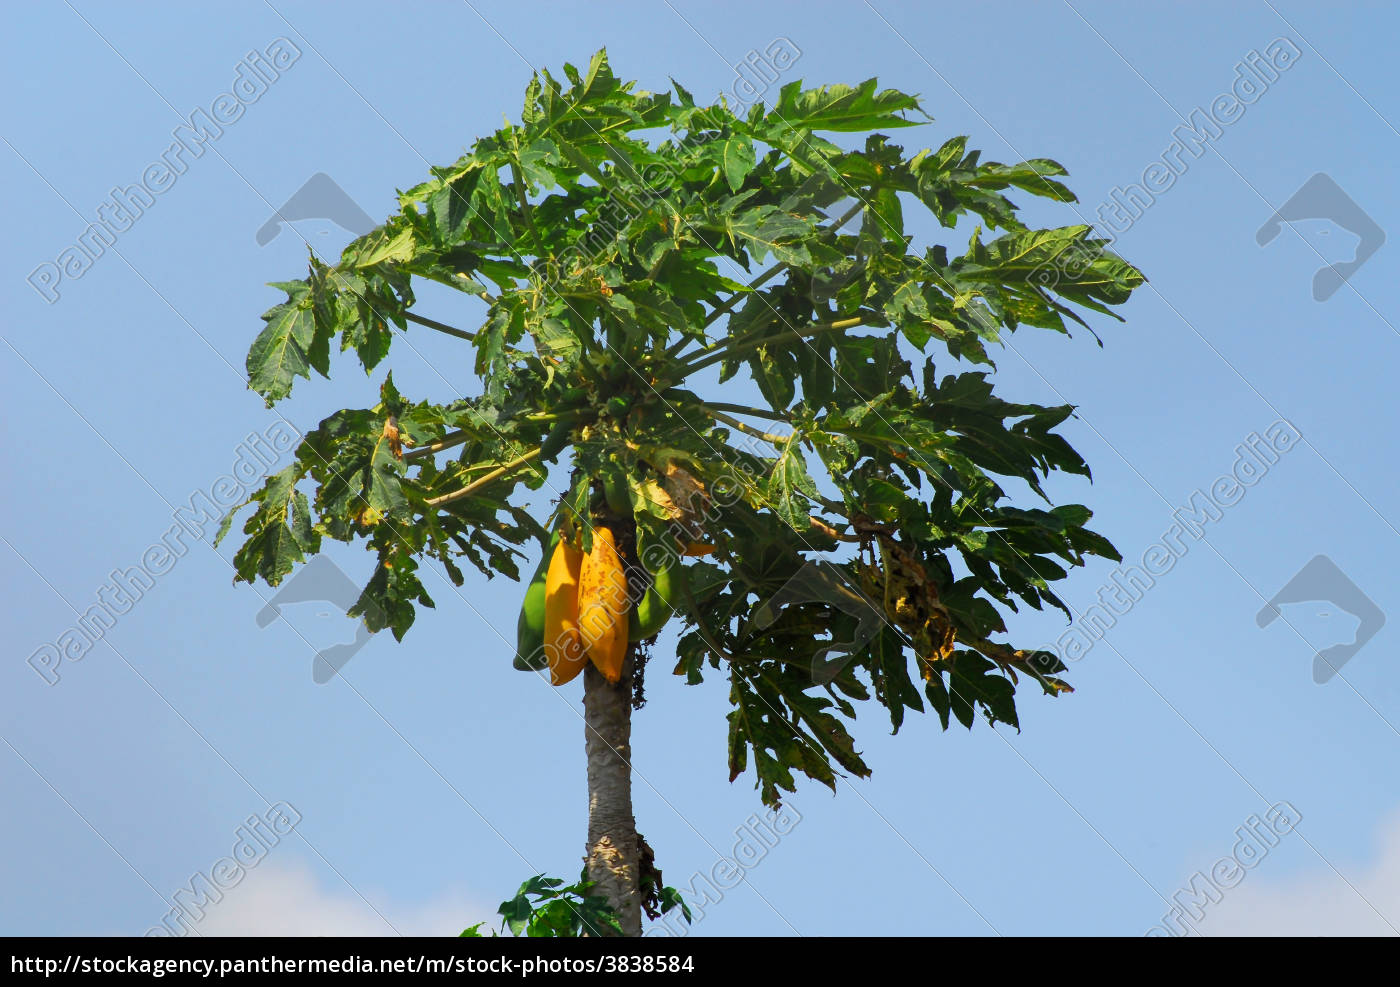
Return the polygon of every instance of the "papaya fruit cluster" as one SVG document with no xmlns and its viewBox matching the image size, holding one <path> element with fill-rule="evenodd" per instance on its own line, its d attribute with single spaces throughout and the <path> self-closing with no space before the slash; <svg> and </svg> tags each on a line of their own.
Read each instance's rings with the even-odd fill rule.
<svg viewBox="0 0 1400 987">
<path fill-rule="evenodd" d="M 644 590 L 630 583 L 612 531 L 601 524 L 593 530 L 592 547 L 586 554 L 572 535 L 565 536 L 561 526 L 554 531 L 548 547 L 526 591 L 518 622 L 516 669 L 538 671 L 548 667 L 552 685 L 565 685 L 591 662 L 610 683 L 619 682 L 630 643 L 655 636 L 683 603 L 685 569 L 675 561 L 677 555 L 690 553 L 688 547 L 657 566 Z M 640 543 L 639 554 L 646 559 L 659 558 Z"/>
</svg>

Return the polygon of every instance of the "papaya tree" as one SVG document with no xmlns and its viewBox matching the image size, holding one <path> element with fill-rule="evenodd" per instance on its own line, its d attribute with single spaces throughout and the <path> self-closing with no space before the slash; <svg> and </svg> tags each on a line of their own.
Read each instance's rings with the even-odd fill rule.
<svg viewBox="0 0 1400 987">
<path fill-rule="evenodd" d="M 525 583 L 513 663 L 563 688 L 581 674 L 589 800 L 585 874 L 631 936 L 663 896 L 650 849 L 637 834 L 631 803 L 631 719 L 659 629 L 679 627 L 678 651 L 661 666 L 693 686 L 717 679 L 729 693 L 726 755 L 731 780 L 750 776 L 763 803 L 775 806 L 801 775 L 834 789 L 838 775 L 869 775 L 849 728 L 860 703 L 878 703 L 897 732 L 907 712 L 931 708 L 943 724 L 1016 723 L 1015 688 L 1024 680 L 1052 697 L 1070 690 L 1056 655 L 1013 643 L 1005 619 L 1021 606 L 1066 608 L 1051 586 L 1091 555 L 1120 559 L 1080 504 L 1052 505 L 1040 484 L 1055 470 L 1089 477 L 1089 467 L 1056 430 L 1073 411 L 999 396 L 989 375 L 1000 336 L 1026 326 L 1065 333 L 1089 311 L 1109 315 L 1144 278 L 1082 225 L 1028 228 L 1007 191 L 1073 202 L 1056 161 L 987 162 L 959 136 L 912 154 L 889 135 L 928 121 L 915 97 L 876 85 L 783 86 L 771 106 L 700 105 L 678 82 L 659 94 L 619 80 L 602 51 L 586 67 L 531 78 L 519 119 L 476 141 L 464 156 L 398 195 L 399 210 L 329 263 L 312 255 L 305 278 L 272 285 L 287 296 L 270 310 L 246 360 L 250 386 L 272 406 L 312 371 L 329 376 L 333 340 L 374 372 L 399 336 L 434 330 L 459 339 L 480 390 L 438 402 L 402 393 L 386 373 L 371 405 L 335 411 L 302 439 L 293 461 L 251 496 L 236 578 L 276 585 L 327 540 L 362 541 L 378 562 L 351 613 L 400 640 L 434 596 L 420 563 L 430 561 L 461 587 L 464 565 Z M 419 309 L 414 289 L 432 281 L 479 299 L 480 324 L 458 327 Z M 904 214 L 923 207 L 968 245 L 914 244 Z M 1008 486 L 1039 498 L 1039 506 L 1013 504 Z"/>
</svg>

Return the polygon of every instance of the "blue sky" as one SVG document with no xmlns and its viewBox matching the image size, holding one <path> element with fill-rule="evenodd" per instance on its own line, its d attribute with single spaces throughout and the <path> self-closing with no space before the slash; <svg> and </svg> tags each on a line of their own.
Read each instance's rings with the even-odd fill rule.
<svg viewBox="0 0 1400 987">
<path fill-rule="evenodd" d="M 998 358 L 998 387 L 1011 399 L 1080 406 L 1065 431 L 1094 468 L 1094 482 L 1056 480 L 1056 500 L 1086 503 L 1130 563 L 1172 534 L 1173 514 L 1235 467 L 1240 444 L 1285 419 L 1301 437 L 1182 547 L 1173 566 L 1071 666 L 1074 696 L 1021 701 L 1022 730 L 942 731 L 919 716 L 895 738 L 873 709 L 853 727 L 874 778 L 798 789 L 790 831 L 704 917 L 694 934 L 1141 934 L 1160 924 L 1185 884 L 1235 850 L 1239 829 L 1286 801 L 1301 819 L 1193 924 L 1201 931 L 1398 933 L 1400 917 L 1400 803 L 1391 784 L 1400 744 L 1399 630 L 1387 623 L 1324 685 L 1313 682 L 1313 653 L 1353 639 L 1356 622 L 1330 603 L 1295 603 L 1262 629 L 1255 614 L 1319 554 L 1385 613 L 1400 607 L 1390 563 L 1400 532 L 1397 474 L 1375 414 L 1400 365 L 1395 243 L 1386 244 L 1325 302 L 1313 300 L 1313 271 L 1351 256 L 1357 238 L 1325 219 L 1298 219 L 1262 248 L 1255 233 L 1316 174 L 1325 174 L 1383 229 L 1400 229 L 1392 162 L 1400 152 L 1400 100 L 1389 67 L 1397 14 L 1384 4 L 1319 10 L 1300 4 L 864 4 L 418 4 L 392 16 L 370 4 L 44 5 L 12 12 L 3 68 L 10 97 L 0 161 L 13 224 L 4 246 L 3 436 L 10 464 L 0 554 L 11 629 L 0 697 L 0 783 L 7 794 L 0 930 L 10 934 L 141 934 L 170 910 L 169 897 L 231 851 L 246 820 L 285 800 L 302 818 L 195 927 L 201 932 L 448 933 L 483 918 L 533 871 L 576 874 L 586 818 L 578 687 L 555 691 L 509 668 L 520 585 L 471 575 L 460 593 L 430 574 L 437 610 L 423 613 L 402 644 L 376 635 L 329 685 L 311 679 L 315 651 L 354 638 L 354 624 L 326 604 L 300 603 L 264 629 L 256 619 L 271 591 L 230 584 L 232 546 L 193 542 L 81 660 L 62 662 L 51 685 L 29 663 L 172 527 L 172 511 L 234 469 L 246 439 L 276 426 L 241 376 L 245 352 L 277 294 L 263 283 L 301 275 L 307 246 L 333 256 L 351 235 L 331 222 L 307 219 L 259 247 L 256 231 L 313 173 L 325 172 L 377 221 L 406 189 L 518 109 L 531 67 L 581 63 L 605 44 L 617 73 L 658 90 L 673 76 L 699 97 L 733 90 L 737 64 L 782 37 L 802 53 L 781 81 L 880 81 L 921 95 L 935 123 L 897 135 L 910 148 L 964 134 L 992 160 L 1052 157 L 1066 165 L 1080 204 L 1026 203 L 1027 217 L 1046 226 L 1096 221 L 1096 209 L 1162 159 L 1182 121 L 1237 84 L 1237 66 L 1283 39 L 1298 51 L 1119 236 L 1117 248 L 1152 279 L 1123 311 L 1128 323 L 1093 320 L 1105 344 L 1023 329 Z M 749 777 L 727 784 L 723 687 L 687 688 L 656 664 L 634 733 L 637 819 L 673 885 L 713 868 L 760 806 Z M 282 37 L 302 53 L 81 277 L 65 277 L 51 303 L 33 279 L 77 239 L 114 187 L 140 182 L 184 117 L 228 90 L 243 58 Z M 456 341 L 415 330 L 389 360 L 405 393 L 442 397 L 472 389 L 470 365 Z M 376 385 L 347 360 L 277 409 L 301 429 L 340 407 L 372 404 Z M 1103 561 L 1073 573 L 1062 594 L 1078 614 L 1094 606 L 1116 567 Z M 1053 645 L 1067 630 L 1062 615 L 1014 616 L 1016 639 Z M 331 556 L 356 581 L 368 577 L 370 558 L 353 546 Z M 962 245 L 928 220 L 916 233 Z"/>
</svg>

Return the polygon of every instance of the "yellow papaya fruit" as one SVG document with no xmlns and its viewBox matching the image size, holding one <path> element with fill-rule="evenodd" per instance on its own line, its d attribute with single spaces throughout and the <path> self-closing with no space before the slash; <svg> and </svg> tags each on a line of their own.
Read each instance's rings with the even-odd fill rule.
<svg viewBox="0 0 1400 987">
<path fill-rule="evenodd" d="M 555 548 L 546 577 L 544 632 L 544 646 L 553 686 L 563 685 L 578 675 L 587 663 L 579 622 L 579 588 L 584 553 L 567 538 L 561 538 Z"/>
<path fill-rule="evenodd" d="M 620 680 L 628 645 L 628 616 L 631 605 L 625 573 L 611 530 L 600 526 L 594 530 L 592 550 L 583 558 L 579 579 L 578 617 L 585 655 L 612 684 Z"/>
</svg>

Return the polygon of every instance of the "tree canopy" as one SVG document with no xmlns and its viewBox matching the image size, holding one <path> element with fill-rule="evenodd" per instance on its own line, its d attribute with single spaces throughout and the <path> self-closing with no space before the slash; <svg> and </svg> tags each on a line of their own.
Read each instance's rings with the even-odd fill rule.
<svg viewBox="0 0 1400 987">
<path fill-rule="evenodd" d="M 329 539 L 364 542 L 378 562 L 352 613 L 401 639 L 421 606 L 434 607 L 419 564 L 431 560 L 459 587 L 464 566 L 518 580 L 531 540 L 547 545 L 553 523 L 527 506 L 547 493 L 588 542 L 600 518 L 618 519 L 618 504 L 598 506 L 602 487 L 624 491 L 625 519 L 688 577 L 674 671 L 692 685 L 720 677 L 729 688 L 728 761 L 732 780 L 752 769 L 764 802 L 776 803 L 800 773 L 834 788 L 837 772 L 870 773 L 848 728 L 861 701 L 877 701 L 898 731 L 908 711 L 931 707 L 943 723 L 1016 722 L 1015 685 L 1026 678 L 1050 696 L 1068 690 L 1059 658 L 1009 641 L 1006 616 L 1022 607 L 1067 609 L 1051 586 L 1091 555 L 1120 560 L 1110 541 L 1088 528 L 1089 508 L 1047 500 L 1041 483 L 1053 470 L 1089 476 L 1089 467 L 1057 431 L 1073 406 L 1039 406 L 998 395 L 989 373 L 1000 334 L 1028 327 L 1063 332 L 1126 301 L 1143 276 L 1083 225 L 1030 229 L 1006 192 L 1075 202 L 1056 161 L 988 162 L 960 136 L 910 154 L 889 135 L 928 121 L 915 97 L 876 85 L 783 86 L 771 106 L 700 105 L 679 83 L 657 94 L 618 79 L 602 51 L 585 68 L 532 77 L 520 116 L 398 196 L 400 210 L 329 263 L 312 255 L 305 278 L 274 284 L 287 298 L 269 310 L 246 361 L 250 385 L 270 405 L 288 396 L 298 378 L 331 374 L 333 342 L 374 372 L 402 332 L 438 331 L 462 338 L 481 389 L 442 403 L 403 394 L 386 374 L 373 405 L 336 411 L 305 436 L 292 462 L 253 494 L 236 558 L 237 578 L 277 583 Z M 415 285 L 429 280 L 484 300 L 485 321 L 468 331 L 416 311 Z M 975 221 L 965 248 L 913 244 L 905 213 L 923 207 L 944 227 Z M 721 399 L 743 377 L 757 385 L 757 405 Z M 1021 480 L 1041 503 L 1016 507 L 1005 485 Z"/>
</svg>

